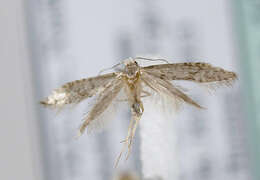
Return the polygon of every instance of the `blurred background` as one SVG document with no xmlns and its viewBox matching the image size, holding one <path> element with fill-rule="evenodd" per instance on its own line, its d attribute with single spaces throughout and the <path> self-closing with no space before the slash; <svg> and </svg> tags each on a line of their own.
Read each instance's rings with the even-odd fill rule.
<svg viewBox="0 0 260 180">
<path fill-rule="evenodd" d="M 260 70 L 260 2 L 256 0 L 181 0 L 149 0 L 115 1 L 26 0 L 0 1 L 0 105 L 1 109 L 0 138 L 0 179 L 41 180 L 108 180 L 119 177 L 121 173 L 132 173 L 142 179 L 191 180 L 227 180 L 231 179 L 244 180 L 260 180 L 260 111 L 260 84 L 258 78 Z M 86 103 L 60 114 L 42 108 L 38 102 L 55 88 L 69 81 L 97 75 L 100 70 L 111 66 L 126 58 L 139 55 L 158 56 L 166 58 L 171 62 L 189 62 L 198 61 L 207 62 L 225 69 L 237 72 L 239 79 L 231 89 L 224 88 L 211 95 L 202 91 L 190 89 L 189 93 L 208 110 L 201 111 L 185 106 L 184 110 L 172 119 L 172 123 L 159 116 L 152 121 L 151 114 L 144 117 L 137 132 L 131 155 L 128 161 L 122 161 L 116 170 L 113 166 L 116 158 L 121 149 L 120 141 L 125 138 L 130 116 L 130 112 L 120 112 L 115 121 L 111 122 L 111 127 L 100 133 L 89 135 L 85 135 L 78 140 L 73 139 L 83 115 L 87 110 Z"/>
</svg>

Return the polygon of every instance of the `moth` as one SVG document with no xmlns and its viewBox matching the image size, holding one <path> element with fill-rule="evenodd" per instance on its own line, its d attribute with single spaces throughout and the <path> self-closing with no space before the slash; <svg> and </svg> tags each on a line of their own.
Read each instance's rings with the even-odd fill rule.
<svg viewBox="0 0 260 180">
<path fill-rule="evenodd" d="M 123 64 L 123 68 L 116 72 L 109 73 L 66 83 L 61 87 L 55 90 L 46 98 L 39 103 L 45 106 L 60 109 L 70 104 L 77 104 L 84 100 L 93 96 L 97 96 L 96 101 L 92 108 L 84 118 L 79 130 L 79 135 L 82 135 L 88 126 L 95 122 L 98 117 L 100 117 L 116 98 L 121 90 L 125 95 L 131 111 L 131 118 L 126 139 L 123 141 L 124 145 L 122 150 L 116 162 L 117 165 L 122 154 L 126 147 L 128 148 L 127 157 L 128 158 L 135 133 L 139 122 L 144 111 L 142 99 L 152 95 L 144 89 L 147 89 L 161 96 L 166 96 L 169 100 L 183 102 L 200 109 L 204 108 L 196 102 L 171 81 L 185 80 L 201 84 L 209 85 L 213 84 L 219 86 L 230 86 L 237 77 L 236 73 L 219 68 L 203 62 L 171 63 L 164 59 L 155 59 L 140 57 L 136 57 L 134 58 L 129 58 L 115 65 L 113 68 Z M 142 67 L 138 64 L 137 60 L 160 61 L 164 61 L 164 63 Z"/>
</svg>

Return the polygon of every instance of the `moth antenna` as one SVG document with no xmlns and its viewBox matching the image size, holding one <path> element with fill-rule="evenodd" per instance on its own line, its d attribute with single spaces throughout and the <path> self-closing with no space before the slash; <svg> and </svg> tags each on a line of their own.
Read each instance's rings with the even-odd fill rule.
<svg viewBox="0 0 260 180">
<path fill-rule="evenodd" d="M 157 58 L 148 58 L 142 57 L 138 56 L 140 57 L 135 57 L 135 59 L 145 60 L 152 61 L 162 61 L 168 64 L 170 64 L 169 61 L 165 60 L 167 59 Z"/>
<path fill-rule="evenodd" d="M 124 62 L 119 62 L 121 63 L 118 63 L 113 66 L 109 68 L 102 69 L 98 74 L 98 75 L 102 75 L 100 74 L 106 71 L 114 68 L 122 64 Z"/>
</svg>

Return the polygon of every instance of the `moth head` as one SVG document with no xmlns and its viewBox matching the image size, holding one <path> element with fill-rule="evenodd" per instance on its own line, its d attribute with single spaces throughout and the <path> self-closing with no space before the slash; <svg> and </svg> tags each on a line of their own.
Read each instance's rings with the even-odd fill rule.
<svg viewBox="0 0 260 180">
<path fill-rule="evenodd" d="M 130 58 L 124 61 L 125 68 L 124 70 L 127 76 L 130 78 L 136 77 L 140 70 L 140 68 L 138 64 L 134 59 Z"/>
</svg>

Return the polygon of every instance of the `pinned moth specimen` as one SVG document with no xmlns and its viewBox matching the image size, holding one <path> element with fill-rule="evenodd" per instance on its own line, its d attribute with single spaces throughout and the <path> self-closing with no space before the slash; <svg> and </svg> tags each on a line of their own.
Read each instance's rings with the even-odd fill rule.
<svg viewBox="0 0 260 180">
<path fill-rule="evenodd" d="M 225 70 L 221 68 L 213 66 L 207 63 L 199 62 L 177 63 L 170 64 L 165 59 L 152 59 L 141 57 L 137 57 L 135 58 L 129 58 L 112 67 L 113 68 L 122 64 L 124 68 L 116 72 L 96 76 L 67 83 L 61 87 L 53 91 L 51 95 L 44 99 L 41 104 L 48 107 L 52 107 L 57 109 L 61 109 L 69 104 L 77 104 L 84 100 L 93 96 L 97 96 L 96 101 L 92 108 L 84 118 L 83 122 L 79 129 L 79 136 L 83 133 L 88 126 L 95 122 L 96 119 L 101 116 L 108 107 L 115 101 L 117 96 L 121 90 L 126 96 L 126 100 L 128 103 L 131 110 L 131 118 L 126 139 L 122 142 L 125 144 L 116 162 L 117 164 L 126 146 L 128 150 L 127 156 L 128 158 L 136 129 L 144 111 L 142 100 L 144 98 L 151 95 L 145 88 L 157 94 L 164 96 L 173 101 L 183 102 L 200 109 L 203 107 L 201 106 L 182 91 L 183 90 L 170 81 L 184 80 L 207 85 L 213 84 L 219 86 L 225 85 L 230 86 L 233 81 L 237 79 L 237 75 L 233 72 Z M 159 61 L 164 61 L 163 64 L 152 65 L 144 67 L 139 66 L 137 62 L 138 60 Z"/>
</svg>

